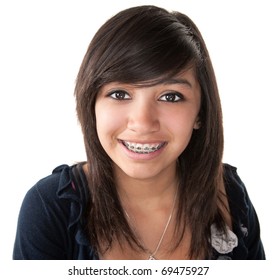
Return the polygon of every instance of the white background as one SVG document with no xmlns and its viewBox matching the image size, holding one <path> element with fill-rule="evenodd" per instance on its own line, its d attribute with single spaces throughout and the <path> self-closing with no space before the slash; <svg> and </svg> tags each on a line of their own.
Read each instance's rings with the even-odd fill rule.
<svg viewBox="0 0 277 280">
<path fill-rule="evenodd" d="M 130 1 L 95 1 L 81 0 L 69 1 L 50 0 L 40 1 L 0 0 L 0 109 L 1 135 L 0 139 L 1 173 L 0 220 L 1 224 L 0 237 L 0 259 L 8 260 L 12 259 L 12 251 L 19 208 L 26 191 L 41 178 L 50 174 L 53 168 L 64 163 L 70 164 L 85 159 L 82 137 L 76 117 L 73 93 L 75 80 L 82 59 L 92 37 L 98 28 L 110 17 L 124 8 L 144 4 L 154 4 L 172 10 L 178 10 L 190 16 L 199 28 L 206 42 L 214 65 L 223 106 L 225 133 L 225 148 L 224 161 L 236 166 L 241 177 L 245 184 L 260 219 L 262 238 L 268 259 L 274 259 L 276 247 L 276 201 L 275 197 L 276 181 L 276 85 L 277 75 L 276 70 L 277 58 L 276 28 L 277 24 L 276 9 L 271 0 L 249 1 L 245 0 L 219 1 L 214 0 Z"/>
</svg>

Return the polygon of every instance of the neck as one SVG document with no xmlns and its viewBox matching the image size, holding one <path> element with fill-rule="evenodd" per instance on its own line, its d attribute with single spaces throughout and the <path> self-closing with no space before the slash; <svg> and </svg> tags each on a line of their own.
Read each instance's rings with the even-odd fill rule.
<svg viewBox="0 0 277 280">
<path fill-rule="evenodd" d="M 165 173 L 160 175 L 152 178 L 143 179 L 139 179 L 133 178 L 128 176 L 120 170 L 116 170 L 115 175 L 118 192 L 123 204 L 131 205 L 135 207 L 142 207 L 149 210 L 150 208 L 154 209 L 158 207 L 163 207 L 163 205 L 171 204 L 175 196 L 178 184 L 178 180 L 177 177 L 175 169 L 170 172 L 162 172 Z"/>
</svg>

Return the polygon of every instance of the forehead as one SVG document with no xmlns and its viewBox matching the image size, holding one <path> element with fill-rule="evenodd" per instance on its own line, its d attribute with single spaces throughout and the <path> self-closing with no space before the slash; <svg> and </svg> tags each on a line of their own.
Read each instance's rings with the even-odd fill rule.
<svg viewBox="0 0 277 280">
<path fill-rule="evenodd" d="M 105 84 L 104 87 L 107 85 L 116 84 L 122 84 L 129 85 L 135 87 L 150 87 L 158 85 L 170 85 L 177 84 L 185 86 L 189 88 L 193 88 L 197 86 L 198 84 L 198 79 L 197 79 L 194 67 L 182 71 L 182 72 L 176 75 L 164 75 L 155 79 L 153 79 L 137 82 L 129 82 L 117 80 Z"/>
</svg>

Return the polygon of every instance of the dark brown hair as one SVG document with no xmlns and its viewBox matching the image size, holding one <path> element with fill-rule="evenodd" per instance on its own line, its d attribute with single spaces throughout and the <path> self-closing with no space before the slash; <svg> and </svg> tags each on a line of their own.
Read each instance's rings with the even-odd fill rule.
<svg viewBox="0 0 277 280">
<path fill-rule="evenodd" d="M 201 88 L 201 105 L 200 114 L 201 128 L 194 131 L 190 142 L 188 146 L 178 159 L 178 171 L 180 183 L 177 215 L 178 221 L 184 221 L 176 225 L 176 247 L 181 241 L 187 224 L 190 228 L 192 233 L 190 252 L 190 258 L 197 258 L 204 253 L 208 257 L 210 253 L 210 225 L 215 222 L 219 228 L 224 230 L 225 221 L 220 209 L 220 191 L 223 185 L 222 165 L 223 143 L 223 133 L 221 108 L 216 81 L 211 61 L 203 39 L 197 27 L 187 16 L 178 12 L 170 12 L 154 6 L 139 6 L 122 11 L 107 21 L 97 32 L 91 42 L 84 58 L 77 78 L 75 92 L 77 103 L 77 113 L 82 128 L 89 167 L 89 186 L 91 194 L 91 200 L 88 205 L 88 225 L 87 229 L 92 246 L 97 250 L 103 253 L 103 242 L 109 248 L 114 240 L 126 239 L 133 248 L 143 249 L 125 218 L 114 181 L 112 163 L 99 141 L 96 129 L 95 106 L 96 97 L 102 86 L 113 81 L 135 84 L 152 84 L 166 78 L 173 77 L 189 67 L 194 67 L 197 79 Z"/>
</svg>

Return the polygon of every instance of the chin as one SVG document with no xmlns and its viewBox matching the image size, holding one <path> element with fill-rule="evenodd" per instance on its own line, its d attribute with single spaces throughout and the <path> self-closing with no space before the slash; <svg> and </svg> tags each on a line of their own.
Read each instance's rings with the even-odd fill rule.
<svg viewBox="0 0 277 280">
<path fill-rule="evenodd" d="M 122 170 L 124 175 L 122 176 L 126 176 L 130 178 L 131 179 L 144 181 L 142 180 L 149 180 L 154 178 L 161 172 L 159 172 L 156 170 L 150 170 L 146 168 L 138 168 L 140 167 L 131 170 L 129 169 L 120 169 Z"/>
</svg>

